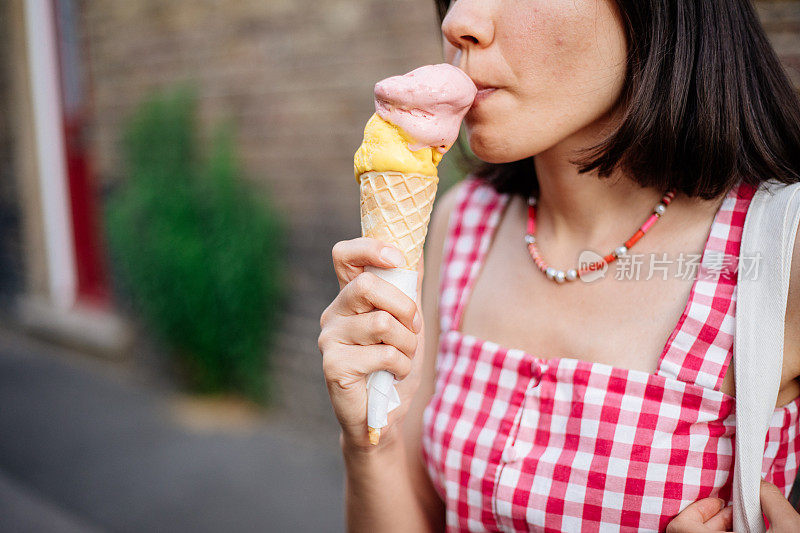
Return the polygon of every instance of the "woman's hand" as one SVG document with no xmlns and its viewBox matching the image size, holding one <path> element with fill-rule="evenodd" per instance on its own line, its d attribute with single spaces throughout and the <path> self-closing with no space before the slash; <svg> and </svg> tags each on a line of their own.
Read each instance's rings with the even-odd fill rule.
<svg viewBox="0 0 800 533">
<path fill-rule="evenodd" d="M 768 522 L 770 532 L 775 533 L 787 533 L 800 531 L 800 515 L 774 484 L 761 480 L 760 499 L 763 512 Z"/>
<path fill-rule="evenodd" d="M 669 523 L 666 529 L 666 533 L 698 533 L 727 532 L 732 530 L 732 507 L 725 507 L 725 502 L 719 498 L 707 498 L 696 501 L 688 506 Z"/>
<path fill-rule="evenodd" d="M 417 304 L 397 288 L 373 274 L 364 271 L 364 265 L 390 269 L 403 263 L 403 257 L 399 251 L 374 239 L 359 238 L 337 243 L 332 250 L 334 268 L 340 285 L 340 293 L 321 315 L 321 331 L 318 342 L 323 358 L 323 371 L 334 410 L 343 432 L 342 436 L 346 444 L 365 449 L 370 447 L 367 430 L 367 375 L 378 370 L 387 370 L 402 382 L 396 385 L 402 404 L 389 415 L 389 425 L 382 429 L 381 445 L 387 444 L 394 436 L 393 428 L 406 412 L 411 398 L 419 385 L 419 367 L 422 359 L 415 357 L 424 344 L 422 336 L 423 320 Z"/>
<path fill-rule="evenodd" d="M 733 527 L 732 507 L 724 507 L 724 501 L 718 498 L 707 498 L 695 502 L 690 505 L 668 524 L 667 533 L 714 532 L 731 531 Z M 800 531 L 800 516 L 776 486 L 766 481 L 762 481 L 760 493 L 761 506 L 768 523 L 770 533 L 787 533 Z"/>
</svg>

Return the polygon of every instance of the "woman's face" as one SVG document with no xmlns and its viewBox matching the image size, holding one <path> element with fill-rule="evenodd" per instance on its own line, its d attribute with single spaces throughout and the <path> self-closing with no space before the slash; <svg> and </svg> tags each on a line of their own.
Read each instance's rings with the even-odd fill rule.
<svg viewBox="0 0 800 533">
<path fill-rule="evenodd" d="M 472 150 L 482 160 L 493 163 L 511 162 L 538 154 L 571 137 L 587 139 L 608 121 L 622 90 L 625 74 L 627 48 L 624 27 L 614 0 L 458 0 L 453 2 L 442 26 L 447 61 L 462 68 L 478 86 L 479 92 L 474 105 L 465 120 Z"/>
</svg>

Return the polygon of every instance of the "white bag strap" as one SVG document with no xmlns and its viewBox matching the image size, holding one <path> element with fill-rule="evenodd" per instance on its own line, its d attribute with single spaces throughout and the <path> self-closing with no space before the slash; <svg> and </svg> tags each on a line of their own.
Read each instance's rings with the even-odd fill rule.
<svg viewBox="0 0 800 533">
<path fill-rule="evenodd" d="M 765 529 L 760 502 L 760 483 L 766 434 L 776 404 L 782 370 L 785 316 L 791 268 L 792 252 L 800 215 L 800 183 L 789 185 L 770 180 L 763 183 L 756 192 L 748 209 L 744 225 L 740 253 L 740 267 L 737 273 L 737 296 L 733 363 L 736 392 L 736 423 L 733 492 L 734 532 L 763 533 Z M 755 272 L 742 267 L 755 260 L 758 267 Z"/>
</svg>

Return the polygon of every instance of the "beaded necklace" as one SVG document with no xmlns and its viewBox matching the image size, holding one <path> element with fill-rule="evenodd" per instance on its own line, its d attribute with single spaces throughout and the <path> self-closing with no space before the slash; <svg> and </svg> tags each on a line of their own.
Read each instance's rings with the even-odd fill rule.
<svg viewBox="0 0 800 533">
<path fill-rule="evenodd" d="M 577 279 L 582 275 L 589 272 L 602 269 L 606 265 L 614 261 L 619 257 L 625 255 L 628 251 L 651 227 L 664 213 L 675 195 L 674 189 L 664 194 L 659 203 L 654 207 L 653 212 L 642 226 L 622 245 L 618 247 L 598 261 L 590 264 L 586 267 L 580 269 L 558 270 L 546 264 L 536 246 L 535 231 L 536 227 L 535 220 L 536 197 L 532 196 L 528 198 L 528 212 L 527 231 L 525 239 L 529 252 L 536 266 L 551 280 L 560 283 Z"/>
</svg>

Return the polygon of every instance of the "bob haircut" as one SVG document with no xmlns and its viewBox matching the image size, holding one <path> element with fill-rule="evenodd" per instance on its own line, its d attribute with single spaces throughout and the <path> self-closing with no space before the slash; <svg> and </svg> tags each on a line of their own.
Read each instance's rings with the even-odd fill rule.
<svg viewBox="0 0 800 533">
<path fill-rule="evenodd" d="M 741 179 L 754 186 L 770 178 L 786 184 L 800 181 L 800 102 L 764 31 L 750 0 L 615 0 L 623 20 L 628 44 L 626 76 L 620 99 L 622 119 L 616 130 L 596 145 L 586 148 L 574 162 L 581 173 L 596 171 L 598 176 L 606 179 L 618 167 L 640 185 L 665 191 L 674 188 L 689 196 L 711 199 L 727 191 Z M 524 195 L 538 195 L 538 183 L 532 157 L 506 164 L 481 164 L 472 169 L 476 176 L 488 182 L 499 192 Z M 434 0 L 441 23 L 449 7 L 450 0 Z"/>
</svg>

